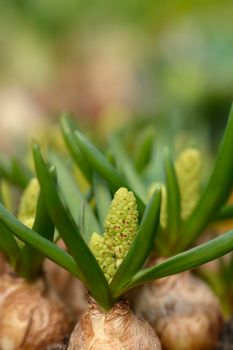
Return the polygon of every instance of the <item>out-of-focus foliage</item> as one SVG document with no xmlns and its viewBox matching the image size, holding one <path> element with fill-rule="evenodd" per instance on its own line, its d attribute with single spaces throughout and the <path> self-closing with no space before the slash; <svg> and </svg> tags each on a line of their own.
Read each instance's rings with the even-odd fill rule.
<svg viewBox="0 0 233 350">
<path fill-rule="evenodd" d="M 233 59 L 233 24 L 231 16 L 233 9 L 233 4 L 230 0 L 224 2 L 205 0 L 192 2 L 173 0 L 156 1 L 130 0 L 95 1 L 73 0 L 39 0 L 0 0 L 0 118 L 9 119 L 9 114 L 21 119 L 23 115 L 54 115 L 59 111 L 70 110 L 80 117 L 100 119 L 98 132 L 105 133 L 137 115 L 155 120 L 166 132 L 168 123 L 175 130 L 188 129 L 203 134 L 208 133 L 213 141 L 219 136 L 232 99 L 233 83 L 232 63 Z M 207 120 L 208 128 L 203 131 L 204 126 L 203 119 Z M 24 104 L 18 105 L 19 98 Z"/>
</svg>

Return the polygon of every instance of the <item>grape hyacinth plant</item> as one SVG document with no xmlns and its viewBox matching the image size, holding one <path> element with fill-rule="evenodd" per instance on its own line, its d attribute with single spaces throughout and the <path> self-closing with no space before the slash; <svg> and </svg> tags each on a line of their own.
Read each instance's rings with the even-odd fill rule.
<svg viewBox="0 0 233 350">
<path fill-rule="evenodd" d="M 4 255 L 3 263 L 0 273 L 0 316 L 0 347 L 2 350 L 17 349 L 43 349 L 48 346 L 62 342 L 64 338 L 68 335 L 72 327 L 71 318 L 62 300 L 58 298 L 54 290 L 48 286 L 43 274 L 42 266 L 44 258 L 39 252 L 27 244 L 24 244 L 14 237 L 8 228 L 1 221 L 0 226 L 1 231 L 0 238 L 0 250 Z M 50 219 L 42 198 L 38 182 L 36 178 L 32 178 L 28 183 L 21 198 L 18 213 L 20 225 L 36 231 L 38 236 L 45 237 L 49 242 L 53 240 L 54 234 L 54 226 Z"/>
<path fill-rule="evenodd" d="M 146 282 L 149 275 L 154 282 L 143 286 L 137 291 L 133 305 L 136 312 L 149 321 L 157 332 L 162 342 L 163 347 L 168 350 L 212 349 L 218 338 L 222 323 L 220 307 L 218 300 L 204 283 L 189 273 L 185 273 L 161 280 L 156 279 L 165 276 L 157 275 L 156 270 L 173 256 L 185 257 L 185 250 L 190 249 L 209 224 L 225 213 L 232 215 L 232 209 L 224 206 L 231 193 L 233 184 L 233 160 L 231 154 L 233 143 L 233 107 L 230 114 L 224 137 L 220 146 L 212 172 L 206 184 L 201 189 L 201 161 L 200 152 L 196 149 L 190 148 L 182 152 L 174 164 L 168 148 L 164 149 L 164 161 L 165 183 L 161 184 L 162 198 L 160 220 L 160 226 L 155 239 L 151 244 L 152 258 L 147 269 L 137 273 L 129 285 L 125 285 L 124 292 L 133 287 Z M 125 187 L 133 191 L 137 200 L 139 217 L 143 215 L 148 199 L 148 194 L 153 183 L 157 183 L 156 178 L 152 179 L 151 185 L 144 181 L 143 167 L 150 161 L 148 155 L 151 151 L 151 134 L 147 134 L 141 142 L 140 152 L 134 157 L 129 156 L 119 135 L 115 133 L 110 140 L 109 157 L 105 157 L 91 141 L 77 130 L 72 130 L 69 117 L 65 116 L 61 121 L 61 126 L 67 146 L 76 163 L 85 174 L 82 164 L 82 158 L 86 158 L 85 166 L 93 169 L 100 176 L 104 178 L 112 192 L 121 187 Z M 117 272 L 111 284 L 118 290 L 122 285 Z M 186 269 L 194 267 L 190 260 L 190 264 Z M 143 158 L 148 160 L 143 163 Z M 210 330 L 212 335 L 207 335 Z M 193 292 L 189 293 L 190 288 Z M 116 291 L 115 295 L 119 296 Z M 205 254 L 207 258 L 207 250 Z"/>
<path fill-rule="evenodd" d="M 72 274 L 85 285 L 90 295 L 88 307 L 71 334 L 68 349 L 129 349 L 161 349 L 160 342 L 152 327 L 144 320 L 140 319 L 131 311 L 126 295 L 134 287 L 157 283 L 162 284 L 167 280 L 169 285 L 178 278 L 176 274 L 192 269 L 232 251 L 233 247 L 233 230 L 229 231 L 220 236 L 200 245 L 191 247 L 197 237 L 211 220 L 220 212 L 227 199 L 232 187 L 231 173 L 233 168 L 233 161 L 229 155 L 233 141 L 233 112 L 210 179 L 188 219 L 185 213 L 184 222 L 181 217 L 180 192 L 175 167 L 167 150 L 164 155 L 166 177 L 167 207 L 167 222 L 166 231 L 160 226 L 161 190 L 157 185 L 149 199 L 146 187 L 120 142 L 115 136 L 112 141 L 113 157 L 106 158 L 85 136 L 71 128 L 67 117 L 61 120 L 63 134 L 67 144 L 80 169 L 91 185 L 91 190 L 83 204 L 72 182 L 72 175 L 66 171 L 66 167 L 57 155 L 48 153 L 48 161 L 43 157 L 39 145 L 34 142 L 32 147 L 36 173 L 40 191 L 39 199 L 43 202 L 43 216 L 41 216 L 41 205 L 37 205 L 36 218 L 32 229 L 16 217 L 0 203 L 0 223 L 7 235 L 1 234 L 0 246 L 8 247 L 9 256 L 14 257 L 12 245 L 13 240 L 17 245 L 19 240 L 25 243 L 25 249 L 30 247 L 30 259 L 20 266 L 24 276 L 32 261 L 31 252 L 48 258 Z M 201 291 L 198 296 L 200 301 L 206 291 L 204 300 L 208 301 L 212 296 L 208 289 L 185 272 L 183 283 L 177 282 L 178 285 L 196 285 L 196 289 Z M 67 251 L 60 248 L 54 243 L 45 225 L 48 220 L 55 226 L 67 247 Z M 199 332 L 202 319 L 202 332 L 209 329 L 208 319 L 200 308 L 198 316 L 193 324 Z M 173 339 L 172 316 L 168 314 L 166 327 L 171 335 L 169 339 Z M 176 333 L 179 350 L 185 349 L 184 334 L 178 337 Z M 197 346 L 193 349 L 203 349 L 203 343 L 196 333 Z M 213 329 L 217 335 L 220 321 L 215 321 Z M 157 298 L 158 309 L 163 307 L 163 300 Z M 183 317 L 184 323 L 180 330 L 181 335 L 188 318 Z M 64 329 L 68 328 L 69 321 L 63 320 Z M 165 287 L 163 292 L 169 296 L 169 288 Z M 6 314 L 1 320 L 9 322 Z M 158 332 L 160 339 L 164 342 L 162 334 Z M 30 277 L 34 266 L 30 265 Z M 155 254 L 155 260 L 148 260 Z M 2 244 L 5 236 L 7 244 Z M 210 348 L 208 343 L 205 349 Z"/>
</svg>

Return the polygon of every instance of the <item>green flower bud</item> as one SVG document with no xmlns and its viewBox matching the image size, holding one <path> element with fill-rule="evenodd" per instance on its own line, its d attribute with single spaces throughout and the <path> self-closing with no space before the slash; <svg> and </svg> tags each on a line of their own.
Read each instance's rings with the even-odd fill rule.
<svg viewBox="0 0 233 350">
<path fill-rule="evenodd" d="M 108 243 L 108 249 L 114 249 L 114 254 L 117 266 L 119 266 L 124 257 L 127 253 L 138 228 L 138 213 L 136 199 L 133 192 L 129 191 L 125 188 L 120 188 L 115 194 L 105 221 L 105 232 L 104 236 Z"/>
<path fill-rule="evenodd" d="M 33 178 L 28 185 L 25 190 L 21 198 L 18 216 L 19 220 L 27 226 L 31 228 L 32 228 L 35 219 L 37 202 L 39 194 L 40 189 L 38 180 L 35 178 Z"/>
<path fill-rule="evenodd" d="M 108 281 L 110 281 L 113 277 L 116 271 L 115 264 L 114 254 L 113 250 L 109 249 L 107 245 L 104 237 L 96 233 L 93 233 L 90 240 L 89 246 L 96 258 Z"/>
<path fill-rule="evenodd" d="M 105 274 L 106 278 L 110 281 L 127 253 L 138 228 L 138 213 L 136 199 L 133 193 L 124 188 L 120 188 L 115 194 L 105 221 L 105 232 L 103 236 L 101 236 L 96 233 L 93 234 L 90 241 L 90 247 Z"/>
<path fill-rule="evenodd" d="M 200 152 L 196 149 L 192 148 L 188 148 L 181 153 L 179 157 L 175 163 L 175 167 L 179 186 L 181 195 L 181 216 L 182 220 L 187 220 L 196 205 L 200 195 L 201 173 L 201 157 Z"/>
</svg>

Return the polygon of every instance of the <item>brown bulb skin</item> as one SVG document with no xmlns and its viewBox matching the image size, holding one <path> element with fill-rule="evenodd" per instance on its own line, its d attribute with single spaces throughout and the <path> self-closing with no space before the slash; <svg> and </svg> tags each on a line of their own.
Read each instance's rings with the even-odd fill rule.
<svg viewBox="0 0 233 350">
<path fill-rule="evenodd" d="M 75 328 L 71 336 L 68 348 L 68 350 L 161 350 L 161 345 L 154 331 L 146 321 L 140 319 L 133 314 L 126 301 L 121 301 L 112 307 L 114 308 L 107 312 L 102 312 L 93 299 L 89 299 L 89 308 L 84 313 L 81 319 Z"/>
<path fill-rule="evenodd" d="M 65 336 L 69 334 L 71 325 L 69 317 L 62 302 L 58 298 L 46 285 L 43 279 L 38 279 L 36 282 L 28 283 L 24 280 L 13 275 L 5 272 L 0 278 L 0 350 L 44 350 L 50 345 L 62 343 Z"/>
<path fill-rule="evenodd" d="M 70 309 L 72 313 L 75 323 L 79 320 L 82 314 L 86 309 L 88 305 L 88 293 L 82 282 L 65 270 L 51 261 L 45 259 L 44 270 L 45 268 L 46 279 L 51 287 L 56 290 L 56 291 L 60 297 Z"/>
<path fill-rule="evenodd" d="M 190 272 L 185 272 L 173 276 L 167 277 L 143 286 L 139 288 L 134 292 L 133 303 L 133 307 L 137 315 L 147 320 L 153 327 L 159 337 L 164 350 L 213 350 L 218 340 L 222 325 L 222 317 L 218 300 L 208 286 L 198 278 L 193 276 Z"/>
</svg>

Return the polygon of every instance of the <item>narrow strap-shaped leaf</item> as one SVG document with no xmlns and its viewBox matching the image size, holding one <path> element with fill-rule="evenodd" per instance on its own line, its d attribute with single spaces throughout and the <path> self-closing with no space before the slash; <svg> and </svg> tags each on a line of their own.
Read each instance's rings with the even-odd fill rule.
<svg viewBox="0 0 233 350">
<path fill-rule="evenodd" d="M 15 158 L 9 159 L 1 155 L 0 164 L 0 172 L 3 178 L 7 179 L 7 180 L 23 189 L 26 187 L 33 175 L 29 168 L 25 165 Z"/>
<path fill-rule="evenodd" d="M 139 271 L 137 274 L 128 285 L 126 289 L 129 289 L 135 286 L 174 274 L 198 267 L 199 266 L 217 258 L 224 255 L 229 252 L 233 250 L 233 230 L 232 230 L 218 237 L 196 247 L 174 256 L 150 268 Z"/>
<path fill-rule="evenodd" d="M 159 188 L 155 190 L 155 191 L 151 199 L 146 208 L 139 228 L 135 238 L 130 248 L 128 253 L 119 267 L 112 281 L 110 286 L 113 296 L 117 299 L 122 293 L 123 288 L 135 275 L 144 264 L 148 258 L 149 255 L 154 245 L 155 236 L 158 228 L 160 215 L 161 193 Z"/>
<path fill-rule="evenodd" d="M 26 165 L 22 163 L 16 158 L 12 158 L 11 164 L 12 172 L 12 177 L 16 180 L 14 181 L 24 189 L 28 184 L 32 178 L 33 177 L 33 173 L 32 172 Z"/>
<path fill-rule="evenodd" d="M 127 183 L 126 182 L 123 178 L 112 165 L 104 156 L 81 132 L 77 131 L 76 130 L 75 135 L 76 139 L 79 145 L 86 157 L 86 158 L 92 166 L 96 171 L 98 173 L 108 182 L 114 192 L 119 188 L 122 187 L 127 187 Z"/>
<path fill-rule="evenodd" d="M 73 258 L 67 253 L 45 238 L 41 236 L 37 233 L 24 225 L 0 203 L 0 220 L 1 224 L 5 225 L 8 230 L 22 241 L 27 244 L 31 245 L 32 247 L 36 249 L 40 252 L 45 256 L 71 273 L 78 278 L 82 280 L 82 276 L 78 272 L 77 266 Z"/>
<path fill-rule="evenodd" d="M 80 210 L 81 206 L 85 199 L 79 188 L 78 184 L 70 172 L 65 163 L 58 155 L 53 152 L 49 152 L 49 158 L 52 164 L 56 167 L 57 175 L 58 187 L 64 201 L 69 211 L 77 226 L 79 227 L 80 223 Z M 93 232 L 100 232 L 101 229 L 96 217 L 94 214 L 92 209 L 88 202 L 86 202 L 85 207 L 85 221 L 84 240 L 88 243 Z"/>
<path fill-rule="evenodd" d="M 170 243 L 173 244 L 175 241 L 180 228 L 180 215 L 181 211 L 180 198 L 180 194 L 179 187 L 175 170 L 174 165 L 171 158 L 169 150 L 166 148 L 164 151 L 164 165 L 166 178 L 167 200 L 167 215 L 168 219 L 167 221 L 167 225 L 169 236 Z"/>
<path fill-rule="evenodd" d="M 233 219 L 233 204 L 229 204 L 229 205 L 224 206 L 220 212 L 216 217 L 214 221 L 220 221 Z"/>
<path fill-rule="evenodd" d="M 20 252 L 20 250 L 14 236 L 12 234 L 2 222 L 0 222 L 0 249 L 7 257 L 12 265 L 15 266 L 16 261 L 18 256 Z"/>
<path fill-rule="evenodd" d="M 101 226 L 101 232 L 104 232 L 104 224 L 111 202 L 112 198 L 108 186 L 107 182 L 98 174 L 94 171 L 93 182 L 94 192 L 95 196 L 96 204 L 97 211 Z"/>
<path fill-rule="evenodd" d="M 103 155 L 84 135 L 77 131 L 76 130 L 75 134 L 77 141 L 86 157 L 89 162 L 95 170 L 98 173 L 106 180 L 110 187 L 113 192 L 117 191 L 121 187 L 125 187 L 131 190 L 131 188 L 127 182 L 117 171 L 107 159 Z M 145 209 L 145 205 L 139 197 L 135 194 L 137 201 L 138 209 L 141 216 Z"/>
<path fill-rule="evenodd" d="M 70 115 L 66 114 L 61 118 L 60 122 L 62 133 L 67 146 L 73 158 L 80 169 L 88 181 L 91 182 L 92 180 L 92 170 L 88 163 L 86 162 L 85 157 L 76 141 L 75 137 L 74 136 L 74 131 L 72 125 L 71 126 Z"/>
<path fill-rule="evenodd" d="M 144 203 L 147 201 L 147 193 L 143 183 L 140 177 L 137 173 L 134 167 L 133 163 L 126 153 L 120 141 L 116 135 L 112 135 L 111 140 L 110 138 L 111 145 L 119 171 L 121 173 L 125 176 L 126 179 L 128 184 L 133 191 L 135 193 L 139 196 Z"/>
<path fill-rule="evenodd" d="M 183 237 L 178 246 L 178 251 L 182 251 L 186 247 L 190 245 L 198 236 L 212 219 L 213 220 L 227 200 L 232 189 L 233 183 L 233 158 L 232 154 L 233 146 L 233 104 L 232 106 L 228 122 L 224 136 L 218 152 L 213 171 L 206 187 L 200 198 L 196 207 L 187 222 L 183 225 L 181 233 Z"/>
<path fill-rule="evenodd" d="M 137 148 L 135 152 L 134 162 L 136 170 L 140 173 L 143 171 L 149 162 L 152 154 L 152 150 L 154 142 L 154 134 L 155 136 L 154 128 L 149 127 L 144 130 L 144 131 L 139 139 L 137 144 Z"/>
<path fill-rule="evenodd" d="M 37 250 L 29 245 L 25 245 L 22 250 L 19 256 L 17 270 L 18 274 L 28 280 L 32 280 L 38 277 L 39 274 L 41 273 L 44 256 Z M 41 193 L 38 198 L 36 211 L 36 215 L 35 220 L 33 226 L 33 230 L 50 241 L 53 241 L 54 231 L 54 225 L 50 218 L 45 205 L 43 198 L 42 198 Z"/>
<path fill-rule="evenodd" d="M 69 251 L 76 261 L 78 271 L 81 275 L 84 283 L 97 302 L 105 309 L 109 309 L 112 305 L 109 286 L 107 281 L 98 263 L 87 245 L 83 239 L 77 227 L 66 211 L 58 194 L 55 184 L 43 159 L 38 145 L 34 143 L 33 147 L 33 151 L 35 166 L 43 197 L 52 220 L 59 231 Z"/>
</svg>

